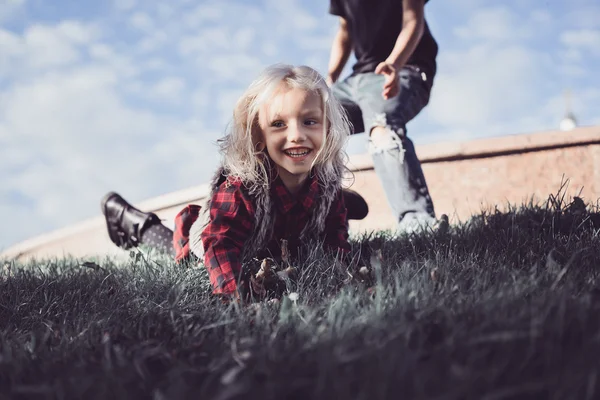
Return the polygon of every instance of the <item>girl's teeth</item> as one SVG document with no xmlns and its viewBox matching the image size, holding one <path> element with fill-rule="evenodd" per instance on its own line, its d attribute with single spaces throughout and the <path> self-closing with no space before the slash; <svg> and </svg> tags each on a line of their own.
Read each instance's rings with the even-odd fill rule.
<svg viewBox="0 0 600 400">
<path fill-rule="evenodd" d="M 286 154 L 292 157 L 301 157 L 306 155 L 311 151 L 295 152 L 287 151 Z"/>
</svg>

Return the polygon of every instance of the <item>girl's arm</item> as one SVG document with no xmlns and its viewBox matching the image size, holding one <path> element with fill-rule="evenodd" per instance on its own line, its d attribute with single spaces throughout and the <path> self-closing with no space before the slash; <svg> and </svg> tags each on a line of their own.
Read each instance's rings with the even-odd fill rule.
<svg viewBox="0 0 600 400">
<path fill-rule="evenodd" d="M 342 190 L 340 189 L 336 198 L 333 202 L 326 220 L 325 227 L 325 244 L 331 251 L 341 251 L 347 254 L 350 250 L 350 246 L 348 242 L 348 227 L 347 212 L 342 193 Z"/>
<path fill-rule="evenodd" d="M 253 224 L 253 220 L 250 210 L 252 210 L 252 203 L 242 192 L 240 183 L 226 181 L 219 188 L 212 198 L 210 208 L 210 222 L 202 233 L 201 237 L 205 251 L 204 258 L 204 263 L 208 271 L 214 294 L 238 296 L 239 284 L 238 280 L 241 273 L 241 253 L 244 245 L 250 236 Z"/>
</svg>

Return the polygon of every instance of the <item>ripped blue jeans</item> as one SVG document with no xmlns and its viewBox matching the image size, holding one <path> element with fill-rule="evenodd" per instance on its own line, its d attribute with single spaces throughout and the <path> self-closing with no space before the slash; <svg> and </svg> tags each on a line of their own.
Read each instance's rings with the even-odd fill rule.
<svg viewBox="0 0 600 400">
<path fill-rule="evenodd" d="M 412 141 L 406 136 L 406 124 L 416 116 L 428 103 L 430 90 L 425 82 L 428 78 L 415 67 L 408 66 L 399 71 L 400 93 L 393 98 L 386 100 L 381 96 L 385 77 L 374 73 L 364 73 L 351 76 L 334 84 L 332 88 L 334 94 L 346 109 L 355 128 L 355 133 L 366 132 L 370 133 L 374 127 L 381 126 L 389 129 L 389 140 L 382 144 L 377 145 L 369 139 L 369 152 L 372 157 L 375 171 L 380 179 L 388 201 L 400 228 L 416 224 L 432 225 L 435 221 L 434 206 L 428 190 L 424 175 Z"/>
</svg>

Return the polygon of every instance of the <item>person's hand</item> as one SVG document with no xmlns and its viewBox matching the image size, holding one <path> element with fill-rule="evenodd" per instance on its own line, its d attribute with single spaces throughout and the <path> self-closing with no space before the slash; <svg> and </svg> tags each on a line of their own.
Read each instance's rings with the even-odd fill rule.
<svg viewBox="0 0 600 400">
<path fill-rule="evenodd" d="M 382 93 L 383 98 L 387 100 L 399 94 L 400 88 L 398 79 L 398 75 L 396 67 L 390 63 L 382 62 L 377 65 L 375 72 L 376 74 L 380 74 L 385 76 L 385 80 Z"/>
<path fill-rule="evenodd" d="M 273 261 L 269 259 L 266 259 L 262 261 L 260 269 L 255 275 L 250 277 L 249 283 L 250 289 L 255 299 L 261 300 L 280 297 L 284 292 L 286 288 L 286 284 L 284 280 L 282 280 L 274 270 L 274 265 Z"/>
</svg>

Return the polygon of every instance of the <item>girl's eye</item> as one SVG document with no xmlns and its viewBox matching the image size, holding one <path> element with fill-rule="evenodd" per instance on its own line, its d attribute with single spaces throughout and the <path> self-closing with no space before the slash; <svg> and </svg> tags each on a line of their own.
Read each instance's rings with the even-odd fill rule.
<svg viewBox="0 0 600 400">
<path fill-rule="evenodd" d="M 281 121 L 275 121 L 271 123 L 272 128 L 273 127 L 275 127 L 279 128 L 284 126 L 284 123 Z"/>
<path fill-rule="evenodd" d="M 305 124 L 310 126 L 313 125 L 317 124 L 318 122 L 317 120 L 313 119 L 309 119 L 305 121 Z"/>
</svg>

